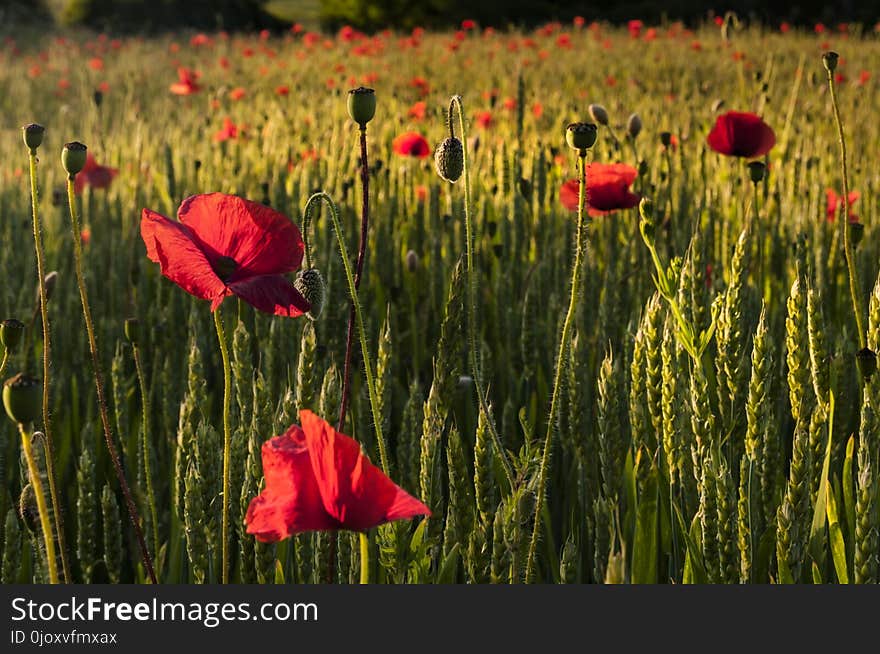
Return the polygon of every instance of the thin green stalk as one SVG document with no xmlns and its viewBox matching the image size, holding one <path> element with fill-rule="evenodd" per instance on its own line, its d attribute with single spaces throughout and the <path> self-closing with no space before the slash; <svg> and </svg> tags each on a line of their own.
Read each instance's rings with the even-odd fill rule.
<svg viewBox="0 0 880 654">
<path fill-rule="evenodd" d="M 322 201 L 328 205 L 353 305 L 361 348 L 365 374 L 374 426 L 383 471 L 388 475 L 389 469 L 386 447 L 382 427 L 382 419 L 369 351 L 364 321 L 353 274 L 339 219 L 337 207 L 330 196 L 325 192 L 314 193 L 309 199 L 304 212 L 307 215 L 311 210 L 313 204 Z"/>
<path fill-rule="evenodd" d="M 575 259 L 572 272 L 571 287 L 569 304 L 563 326 L 557 357 L 553 388 L 537 488 L 535 518 L 527 557 L 525 577 L 526 583 L 530 583 L 534 577 L 535 559 L 542 517 L 542 509 L 546 488 L 553 434 L 556 425 L 561 382 L 565 366 L 573 321 L 579 296 L 580 276 L 586 243 L 587 222 L 584 217 L 586 174 L 586 149 L 578 155 L 579 193 Z"/>
<path fill-rule="evenodd" d="M 44 539 L 50 584 L 59 584 L 54 540 L 51 523 L 48 513 L 39 472 L 34 458 L 31 441 L 32 435 L 32 430 L 19 422 L 19 429 L 22 439 L 22 445 L 27 463 L 30 481 L 34 491 Z"/>
<path fill-rule="evenodd" d="M 43 339 L 43 379 L 42 402 L 43 431 L 47 447 L 46 467 L 53 512 L 58 531 L 58 540 L 65 583 L 72 583 L 65 540 L 63 516 L 60 507 L 55 480 L 54 463 L 54 451 L 50 425 L 50 401 L 49 397 L 50 381 L 50 334 L 48 318 L 48 301 L 45 282 L 45 257 L 42 241 L 38 205 L 38 193 L 36 168 L 37 162 L 36 149 L 29 149 L 29 167 L 31 191 L 33 226 L 37 266 L 38 283 Z"/>
<path fill-rule="evenodd" d="M 81 230 L 76 201 L 74 182 L 75 175 L 69 175 L 67 185 L 68 202 L 71 220 L 76 275 L 88 338 L 99 408 L 105 440 L 112 463 L 124 497 L 131 522 L 140 548 L 145 569 L 152 583 L 158 583 L 154 570 L 151 557 L 146 544 L 140 524 L 140 519 L 115 446 L 111 430 L 101 366 L 82 264 Z"/>
<path fill-rule="evenodd" d="M 479 365 L 480 357 L 478 352 L 479 342 L 477 334 L 476 317 L 477 280 L 474 262 L 473 228 L 470 210 L 471 205 L 467 137 L 461 96 L 457 95 L 451 98 L 448 112 L 450 133 L 452 129 L 453 106 L 457 109 L 462 143 L 464 187 L 465 197 L 464 205 L 466 241 L 467 279 L 468 298 L 467 307 L 467 327 L 471 366 L 480 408 L 491 434 L 496 451 L 503 467 L 511 490 L 515 487 L 515 473 L 494 422 L 487 401 Z"/>
<path fill-rule="evenodd" d="M 222 553 L 222 584 L 229 584 L 229 514 L 230 470 L 231 430 L 230 417 L 231 395 L 231 366 L 221 313 L 218 307 L 214 312 L 214 320 L 222 357 L 224 380 L 223 411 L 223 427 L 224 433 L 223 456 L 222 507 L 221 525 Z"/>
<path fill-rule="evenodd" d="M 369 540 L 366 532 L 359 532 L 360 548 L 360 584 L 365 585 L 370 583 L 369 566 Z"/>
<path fill-rule="evenodd" d="M 144 471 L 152 524 L 153 550 L 158 556 L 159 548 L 159 542 L 158 519 L 152 478 L 149 446 L 151 434 L 149 396 L 140 355 L 140 349 L 137 344 L 133 344 L 133 354 L 142 400 L 142 409 L 143 415 L 142 424 Z"/>
</svg>

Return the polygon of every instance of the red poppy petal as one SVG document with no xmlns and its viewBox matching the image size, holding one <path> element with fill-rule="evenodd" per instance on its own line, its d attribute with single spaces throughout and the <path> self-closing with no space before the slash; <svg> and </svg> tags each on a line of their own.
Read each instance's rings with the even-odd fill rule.
<svg viewBox="0 0 880 654">
<path fill-rule="evenodd" d="M 262 462 L 266 485 L 262 493 L 251 501 L 246 514 L 247 532 L 263 542 L 276 542 L 296 533 L 314 530 L 337 529 L 340 525 L 324 511 L 318 486 L 313 473 L 302 430 L 294 424 L 284 435 L 276 437 L 262 445 Z"/>
<path fill-rule="evenodd" d="M 144 209 L 142 214 L 141 235 L 146 246 L 148 259 L 160 264 L 161 273 L 189 293 L 202 299 L 210 299 L 221 298 L 228 293 L 225 285 L 214 272 L 204 253 L 194 241 L 186 227 L 148 209 Z"/>
<path fill-rule="evenodd" d="M 310 310 L 311 306 L 296 289 L 291 281 L 282 275 L 262 275 L 228 283 L 228 287 L 233 293 L 261 311 L 279 316 L 292 317 L 297 317 Z"/>
<path fill-rule="evenodd" d="M 579 195 L 579 183 L 577 179 L 573 179 L 565 182 L 560 188 L 559 198 L 564 207 L 570 211 L 578 211 Z"/>
<path fill-rule="evenodd" d="M 264 205 L 231 195 L 214 193 L 192 196 L 183 201 L 178 212 L 178 219 L 193 231 L 194 236 L 204 248 L 211 260 L 221 256 L 231 258 L 238 264 L 237 277 L 285 273 L 297 269 L 302 261 L 304 246 L 299 230 L 286 216 Z"/>
<path fill-rule="evenodd" d="M 325 509 L 341 523 L 344 528 L 360 531 L 391 521 L 422 515 L 430 515 L 430 510 L 424 504 L 401 489 L 363 454 L 358 443 L 346 435 L 337 432 L 328 423 L 308 410 L 301 410 L 300 416 L 310 457 Z"/>
</svg>

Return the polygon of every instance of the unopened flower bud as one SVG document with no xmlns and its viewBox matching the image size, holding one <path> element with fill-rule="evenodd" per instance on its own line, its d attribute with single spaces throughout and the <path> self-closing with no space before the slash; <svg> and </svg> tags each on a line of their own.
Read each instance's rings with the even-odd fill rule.
<svg viewBox="0 0 880 654">
<path fill-rule="evenodd" d="M 567 125 L 566 133 L 566 141 L 571 148 L 578 150 L 580 155 L 584 156 L 587 149 L 591 148 L 596 142 L 598 130 L 596 125 L 592 123 L 578 122 Z"/>
<path fill-rule="evenodd" d="M 854 247 L 858 246 L 862 240 L 864 233 L 864 224 L 860 222 L 851 222 L 849 225 L 851 239 Z"/>
<path fill-rule="evenodd" d="M 661 143 L 663 147 L 667 148 L 671 145 L 672 139 L 672 135 L 669 131 L 665 131 L 660 133 L 660 137 Z"/>
<path fill-rule="evenodd" d="M 44 127 L 36 123 L 32 123 L 22 128 L 24 141 L 26 145 L 30 150 L 34 151 L 41 145 L 45 131 Z"/>
<path fill-rule="evenodd" d="M 766 165 L 760 161 L 753 161 L 748 164 L 751 182 L 757 184 L 763 181 L 766 171 Z"/>
<path fill-rule="evenodd" d="M 348 94 L 347 105 L 348 112 L 353 121 L 355 122 L 363 129 L 370 120 L 374 117 L 376 108 L 376 98 L 374 89 L 363 87 L 350 90 Z"/>
<path fill-rule="evenodd" d="M 79 142 L 72 142 L 64 145 L 62 153 L 62 164 L 70 179 L 80 172 L 85 166 L 87 158 L 87 147 L 83 144 Z"/>
<path fill-rule="evenodd" d="M 298 272 L 294 285 L 296 289 L 309 303 L 311 308 L 305 315 L 312 320 L 317 320 L 323 309 L 325 301 L 325 283 L 321 274 L 316 268 L 309 268 Z"/>
<path fill-rule="evenodd" d="M 25 324 L 16 319 L 5 319 L 0 324 L 0 342 L 8 352 L 12 352 L 16 350 L 21 340 L 25 330 Z"/>
<path fill-rule="evenodd" d="M 608 113 L 604 106 L 597 104 L 591 104 L 588 108 L 591 117 L 594 122 L 601 125 L 606 126 L 609 124 L 609 118 Z"/>
<path fill-rule="evenodd" d="M 4 382 L 2 394 L 3 403 L 8 416 L 17 423 L 26 424 L 34 422 L 41 415 L 42 399 L 42 386 L 40 380 L 29 376 L 24 373 L 20 373 Z"/>
<path fill-rule="evenodd" d="M 406 267 L 409 273 L 414 273 L 417 271 L 419 263 L 419 258 L 417 253 L 413 250 L 409 250 L 406 254 L 405 259 Z"/>
<path fill-rule="evenodd" d="M 46 296 L 47 300 L 51 298 L 57 284 L 58 275 L 58 271 L 52 271 L 45 275 L 44 284 L 46 292 Z"/>
<path fill-rule="evenodd" d="M 822 58 L 825 69 L 830 73 L 832 73 L 836 70 L 838 62 L 839 57 L 838 53 L 832 51 L 828 51 L 823 54 Z"/>
<path fill-rule="evenodd" d="M 463 171 L 464 156 L 462 143 L 458 138 L 453 136 L 445 139 L 437 146 L 434 157 L 436 170 L 441 178 L 452 183 L 456 182 L 460 177 Z"/>
<path fill-rule="evenodd" d="M 627 132 L 631 139 L 636 139 L 642 130 L 643 125 L 640 116 L 636 113 L 632 113 L 627 122 Z"/>
<path fill-rule="evenodd" d="M 721 110 L 725 103 L 723 99 L 716 99 L 711 106 L 711 112 L 716 113 Z"/>
<path fill-rule="evenodd" d="M 864 379 L 868 379 L 873 375 L 877 367 L 877 356 L 872 350 L 866 347 L 860 350 L 856 355 L 857 365 Z"/>
<path fill-rule="evenodd" d="M 141 327 L 139 319 L 132 317 L 126 319 L 124 322 L 124 333 L 128 341 L 133 345 L 138 345 L 141 340 Z"/>
<path fill-rule="evenodd" d="M 655 226 L 653 220 L 653 204 L 649 198 L 645 197 L 639 202 L 640 224 L 640 231 L 645 242 L 650 245 L 654 243 L 655 231 Z"/>
<path fill-rule="evenodd" d="M 19 499 L 18 508 L 19 515 L 28 531 L 33 535 L 40 535 L 40 520 L 38 507 L 34 490 L 31 483 L 27 483 L 22 488 Z"/>
</svg>

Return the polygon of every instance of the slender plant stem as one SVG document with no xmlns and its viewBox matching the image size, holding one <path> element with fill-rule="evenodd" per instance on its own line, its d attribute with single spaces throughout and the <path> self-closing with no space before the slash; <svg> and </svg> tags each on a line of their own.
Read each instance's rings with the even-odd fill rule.
<svg viewBox="0 0 880 654">
<path fill-rule="evenodd" d="M 360 550 L 360 584 L 365 585 L 370 583 L 369 564 L 369 539 L 366 532 L 359 532 Z"/>
<path fill-rule="evenodd" d="M 55 480 L 53 442 L 51 437 L 50 416 L 50 332 L 48 318 L 47 294 L 45 282 L 45 257 L 42 241 L 38 202 L 38 192 L 36 166 L 37 156 L 35 149 L 29 149 L 29 162 L 34 238 L 37 263 L 38 286 L 43 338 L 43 380 L 42 403 L 43 431 L 47 447 L 46 467 L 53 512 L 58 534 L 58 540 L 65 583 L 72 583 L 65 539 L 63 515 L 60 508 Z"/>
<path fill-rule="evenodd" d="M 382 428 L 382 420 L 369 352 L 362 311 L 359 300 L 349 257 L 336 206 L 331 197 L 325 192 L 320 192 L 311 196 L 308 201 L 305 212 L 311 212 L 313 204 L 323 201 L 328 205 L 350 293 L 353 303 L 364 365 L 364 370 L 367 386 L 382 468 L 385 473 L 389 474 L 388 458 Z"/>
<path fill-rule="evenodd" d="M 20 422 L 19 427 L 22 440 L 22 445 L 27 463 L 30 481 L 35 495 L 44 539 L 50 584 L 59 584 L 54 540 L 52 529 L 39 472 L 34 458 L 31 441 L 32 435 L 31 429 Z"/>
<path fill-rule="evenodd" d="M 145 569 L 152 583 L 158 583 L 154 570 L 152 560 L 144 538 L 139 516 L 114 443 L 111 429 L 101 366 L 82 265 L 81 233 L 75 194 L 74 178 L 71 174 L 68 179 L 67 187 L 68 201 L 71 220 L 76 274 L 88 338 L 99 408 L 105 440 L 112 463 L 125 500 L 128 513 L 140 548 Z"/>
<path fill-rule="evenodd" d="M 361 229 L 359 247 L 354 278 L 355 290 L 359 290 L 368 240 L 369 214 L 369 174 L 366 132 L 366 123 L 360 127 L 360 161 L 361 165 L 362 197 Z M 345 361 L 344 366 L 342 395 L 339 416 L 337 424 L 337 431 L 343 430 L 350 393 L 351 363 L 353 348 L 355 316 L 355 301 L 352 299 L 347 330 Z"/>
<path fill-rule="evenodd" d="M 554 430 L 556 426 L 561 382 L 566 363 L 572 328 L 579 294 L 580 276 L 586 243 L 587 223 L 584 218 L 586 175 L 586 151 L 581 151 L 578 156 L 579 192 L 575 258 L 572 274 L 569 305 L 564 322 L 558 350 L 550 410 L 543 450 L 536 494 L 535 518 L 527 556 L 525 578 L 526 583 L 530 583 L 534 580 L 536 551 L 540 533 L 543 503 L 546 491 L 547 476 L 549 471 Z"/>
<path fill-rule="evenodd" d="M 133 354 L 142 400 L 142 410 L 143 414 L 142 423 L 144 471 L 152 524 L 153 551 L 158 555 L 160 545 L 159 541 L 158 520 L 151 468 L 149 440 L 151 436 L 150 411 L 150 401 L 140 354 L 140 349 L 137 344 L 133 344 Z"/>
<path fill-rule="evenodd" d="M 221 531 L 222 545 L 222 583 L 229 584 L 229 510 L 231 429 L 230 422 L 231 390 L 231 369 L 227 343 L 220 308 L 214 311 L 214 320 L 222 358 L 224 378 L 223 417 L 224 444 L 223 449 L 223 477 Z"/>
<path fill-rule="evenodd" d="M 477 392 L 480 410 L 490 431 L 497 454 L 502 464 L 511 490 L 515 487 L 515 473 L 495 424 L 488 405 L 483 385 L 480 365 L 478 333 L 476 322 L 476 308 L 477 282 L 474 261 L 473 228 L 470 210 L 471 203 L 467 140 L 467 135 L 461 96 L 457 95 L 451 98 L 448 113 L 450 133 L 452 135 L 453 109 L 458 111 L 460 137 L 462 144 L 465 201 L 464 205 L 466 238 L 467 281 L 468 299 L 467 305 L 467 326 L 470 360 L 475 387 Z"/>
<path fill-rule="evenodd" d="M 851 299 L 855 317 L 860 346 L 861 350 L 867 347 L 867 335 L 864 325 L 864 317 L 862 296 L 858 270 L 856 266 L 849 221 L 849 188 L 846 145 L 844 131 L 840 114 L 833 73 L 828 69 L 827 74 L 833 110 L 837 128 L 841 157 L 841 167 L 843 191 L 842 206 L 838 218 L 843 241 L 845 258 L 847 264 Z"/>
</svg>

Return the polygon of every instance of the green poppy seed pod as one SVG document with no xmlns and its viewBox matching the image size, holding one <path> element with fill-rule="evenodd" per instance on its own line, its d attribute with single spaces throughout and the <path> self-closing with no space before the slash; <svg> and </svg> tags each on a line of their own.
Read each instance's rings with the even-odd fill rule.
<svg viewBox="0 0 880 654">
<path fill-rule="evenodd" d="M 853 246 L 856 247 L 859 245 L 862 240 L 864 233 L 864 224 L 860 222 L 852 222 L 849 224 L 850 234 L 853 242 Z"/>
<path fill-rule="evenodd" d="M 588 108 L 591 117 L 594 122 L 601 125 L 606 126 L 609 124 L 609 116 L 607 111 L 602 105 L 596 104 L 591 104 Z"/>
<path fill-rule="evenodd" d="M 374 117 L 376 108 L 376 98 L 374 89 L 363 87 L 350 90 L 348 94 L 347 105 L 348 112 L 353 121 L 357 123 L 361 128 L 365 128 L 366 124 Z"/>
<path fill-rule="evenodd" d="M 669 131 L 665 131 L 660 133 L 660 137 L 661 143 L 667 149 L 671 144 L 672 135 Z"/>
<path fill-rule="evenodd" d="M 594 123 L 577 122 L 568 125 L 566 131 L 566 142 L 572 148 L 579 151 L 582 156 L 586 155 L 586 150 L 592 147 L 596 142 L 598 131 L 597 127 Z"/>
<path fill-rule="evenodd" d="M 307 269 L 299 271 L 295 280 L 294 285 L 296 289 L 309 303 L 311 307 L 306 316 L 313 321 L 317 320 L 321 313 L 325 302 L 325 283 L 321 274 L 316 268 Z"/>
<path fill-rule="evenodd" d="M 463 171 L 464 155 L 462 142 L 458 138 L 453 136 L 445 139 L 437 146 L 434 157 L 436 170 L 441 178 L 449 182 L 454 183 L 459 179 Z"/>
<path fill-rule="evenodd" d="M 406 267 L 409 273 L 414 273 L 417 271 L 419 263 L 419 258 L 417 253 L 413 250 L 409 250 L 406 254 L 405 259 Z"/>
<path fill-rule="evenodd" d="M 643 125 L 640 116 L 636 113 L 632 113 L 627 122 L 627 132 L 631 139 L 636 139 L 642 130 Z"/>
<path fill-rule="evenodd" d="M 41 415 L 42 399 L 42 386 L 40 380 L 29 376 L 24 373 L 19 374 L 7 380 L 4 384 L 2 394 L 3 403 L 8 416 L 17 423 L 28 424 L 33 422 Z"/>
<path fill-rule="evenodd" d="M 32 123 L 23 127 L 23 138 L 26 145 L 30 150 L 34 151 L 41 145 L 45 131 L 44 127 L 36 123 Z"/>
<path fill-rule="evenodd" d="M 132 317 L 126 319 L 124 322 L 124 333 L 128 341 L 133 345 L 139 345 L 141 338 L 141 327 L 139 319 Z"/>
<path fill-rule="evenodd" d="M 25 330 L 25 324 L 16 319 L 5 319 L 0 324 L 0 341 L 7 351 L 12 352 L 16 350 L 21 340 Z"/>
<path fill-rule="evenodd" d="M 766 170 L 766 165 L 760 161 L 751 161 L 748 165 L 751 181 L 755 184 L 762 182 L 765 176 Z"/>
<path fill-rule="evenodd" d="M 857 365 L 864 379 L 868 379 L 873 375 L 877 367 L 877 356 L 872 350 L 866 347 L 860 350 L 856 355 Z"/>
<path fill-rule="evenodd" d="M 653 203 L 647 197 L 641 199 L 639 204 L 640 222 L 640 231 L 645 242 L 650 245 L 654 243 L 655 233 L 655 226 L 653 220 Z"/>
<path fill-rule="evenodd" d="M 64 145 L 61 158 L 63 167 L 71 179 L 82 170 L 85 166 L 87 158 L 87 148 L 84 144 L 77 142 L 71 142 Z"/>
<path fill-rule="evenodd" d="M 823 54 L 822 58 L 824 67 L 829 73 L 833 73 L 837 67 L 839 57 L 838 53 L 832 51 L 828 51 Z"/>
</svg>

